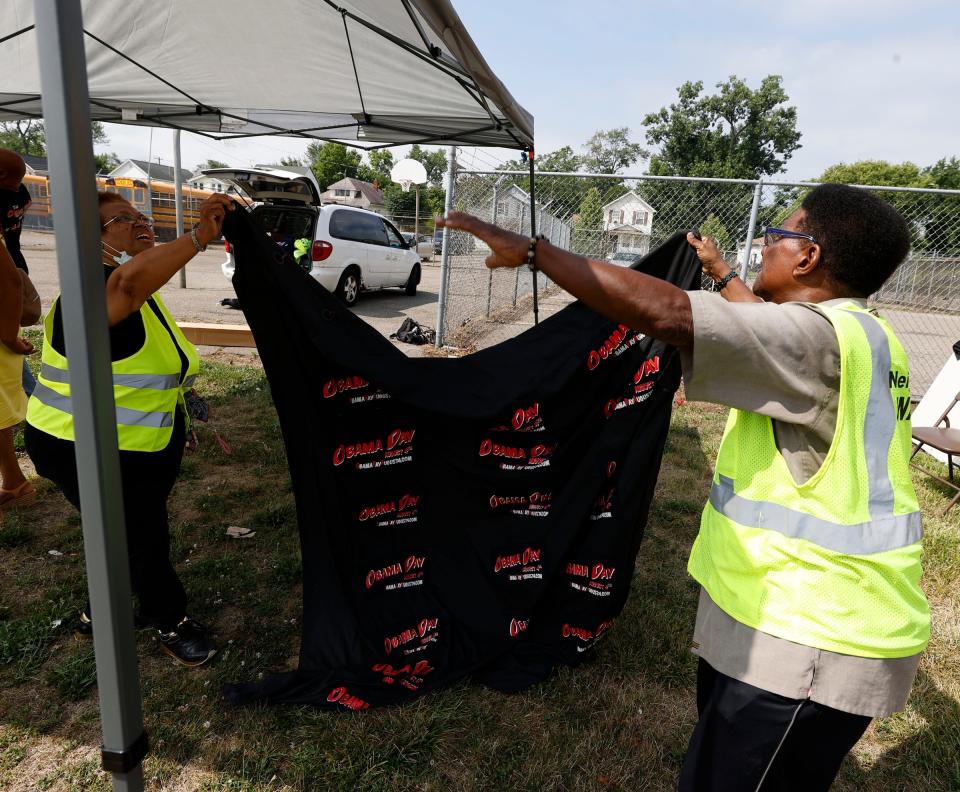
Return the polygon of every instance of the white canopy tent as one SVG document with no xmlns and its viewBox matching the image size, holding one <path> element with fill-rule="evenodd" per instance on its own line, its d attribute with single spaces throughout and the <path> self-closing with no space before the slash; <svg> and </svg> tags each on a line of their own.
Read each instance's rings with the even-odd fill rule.
<svg viewBox="0 0 960 792">
<path fill-rule="evenodd" d="M 111 771 L 114 790 L 142 790 L 142 760 L 146 753 L 132 619 L 120 479 L 90 126 L 91 120 L 159 126 L 186 130 L 219 139 L 274 134 L 343 141 L 364 148 L 419 142 L 533 149 L 533 121 L 492 73 L 447 0 L 351 0 L 347 2 L 275 0 L 268 4 L 252 0 L 6 0 L 0 7 L 0 73 L 6 75 L 0 99 L 0 120 L 44 118 L 56 217 L 56 242 L 61 290 L 77 298 L 63 302 L 65 336 L 71 363 L 71 386 L 86 563 L 92 608 L 105 768 Z"/>
<path fill-rule="evenodd" d="M 283 134 L 341 141 L 366 148 L 415 142 L 525 148 L 533 144 L 533 120 L 493 74 L 447 0 L 312 0 L 272 0 L 268 5 L 254 0 L 130 0 L 123 2 L 83 2 L 83 31 L 88 74 L 90 115 L 93 120 L 184 129 L 216 139 Z M 42 116 L 38 33 L 34 25 L 33 0 L 6 0 L 0 13 L 0 73 L 7 75 L 0 90 L 0 121 Z"/>
</svg>

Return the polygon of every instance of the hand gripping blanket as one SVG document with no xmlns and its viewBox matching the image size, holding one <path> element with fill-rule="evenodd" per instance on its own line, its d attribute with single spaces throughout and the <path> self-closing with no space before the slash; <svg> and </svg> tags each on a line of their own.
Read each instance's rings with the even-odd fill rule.
<svg viewBox="0 0 960 792">
<path fill-rule="evenodd" d="M 235 211 L 223 226 L 236 254 L 235 288 L 257 343 L 282 428 L 295 495 L 303 562 L 303 618 L 299 669 L 257 682 L 226 687 L 231 701 L 309 704 L 346 711 L 399 703 L 466 676 L 504 692 L 519 691 L 543 679 L 557 663 L 579 663 L 613 625 L 625 602 L 659 467 L 680 371 L 677 351 L 575 303 L 516 338 L 463 358 L 410 358 L 349 311 L 256 229 L 245 212 Z M 700 265 L 680 233 L 634 266 L 686 289 L 699 287 Z"/>
</svg>

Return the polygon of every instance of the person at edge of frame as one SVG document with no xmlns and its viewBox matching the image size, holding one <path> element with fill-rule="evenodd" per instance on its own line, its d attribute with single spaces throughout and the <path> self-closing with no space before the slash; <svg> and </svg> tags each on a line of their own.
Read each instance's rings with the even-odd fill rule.
<svg viewBox="0 0 960 792">
<path fill-rule="evenodd" d="M 26 416 L 27 398 L 21 382 L 22 357 L 34 351 L 33 345 L 19 334 L 21 318 L 24 310 L 23 282 L 12 258 L 9 254 L 2 234 L 0 234 L 0 522 L 4 511 L 27 508 L 36 502 L 36 491 L 21 469 L 15 448 L 14 429 Z"/>
<path fill-rule="evenodd" d="M 472 233 L 490 246 L 487 267 L 516 267 L 530 260 L 559 286 L 605 316 L 680 349 L 687 398 L 732 407 L 688 569 L 701 588 L 691 651 L 698 655 L 696 723 L 679 777 L 679 790 L 827 790 L 872 719 L 903 710 L 930 634 L 929 607 L 920 586 L 923 526 L 907 466 L 911 444 L 907 355 L 888 322 L 867 306 L 866 298 L 880 288 L 909 253 L 909 228 L 896 210 L 868 192 L 844 185 L 825 184 L 813 189 L 780 228 L 766 228 L 761 269 L 751 291 L 720 261 L 714 243 L 688 235 L 707 273 L 722 281 L 722 295 L 680 289 L 659 279 L 582 257 L 453 211 L 437 224 Z"/>
<path fill-rule="evenodd" d="M 24 216 L 32 203 L 29 191 L 22 182 L 26 172 L 26 165 L 21 156 L 12 150 L 0 148 L 0 225 L 7 248 L 15 266 L 25 274 L 29 274 L 27 263 L 21 249 L 20 240 Z M 25 355 L 22 365 L 22 385 L 27 397 L 31 395 L 35 386 L 35 379 L 30 369 Z"/>
</svg>

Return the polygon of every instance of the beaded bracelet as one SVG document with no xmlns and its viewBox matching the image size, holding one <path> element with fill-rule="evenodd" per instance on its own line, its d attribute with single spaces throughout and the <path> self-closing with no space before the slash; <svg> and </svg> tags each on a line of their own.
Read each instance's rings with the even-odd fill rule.
<svg viewBox="0 0 960 792">
<path fill-rule="evenodd" d="M 535 258 L 536 252 L 536 246 L 539 241 L 545 238 L 543 234 L 538 234 L 535 236 L 530 238 L 530 240 L 525 261 L 528 268 L 532 271 L 536 270 Z"/>
<path fill-rule="evenodd" d="M 740 276 L 739 275 L 736 270 L 731 270 L 730 272 L 718 281 L 717 280 L 716 285 L 717 291 L 722 291 L 729 283 L 733 279 Z"/>
<path fill-rule="evenodd" d="M 197 254 L 206 251 L 208 245 L 202 245 L 198 238 L 197 232 L 197 228 L 195 225 L 190 232 L 190 238 L 195 248 Z"/>
</svg>

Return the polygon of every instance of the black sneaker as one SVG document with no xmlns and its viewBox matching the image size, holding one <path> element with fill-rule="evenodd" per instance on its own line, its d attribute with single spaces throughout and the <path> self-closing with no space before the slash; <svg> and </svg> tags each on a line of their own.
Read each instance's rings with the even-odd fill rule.
<svg viewBox="0 0 960 792">
<path fill-rule="evenodd" d="M 76 639 L 81 640 L 92 639 L 93 630 L 92 621 L 88 615 L 84 612 L 81 612 L 74 629 L 74 634 Z"/>
<path fill-rule="evenodd" d="M 81 640 L 92 639 L 93 633 L 92 620 L 85 612 L 81 612 L 74 628 L 74 635 L 76 639 Z M 141 617 L 139 613 L 134 613 L 134 628 L 139 631 L 149 627 L 149 623 Z"/>
<path fill-rule="evenodd" d="M 162 649 L 179 663 L 188 667 L 196 667 L 202 665 L 210 660 L 216 652 L 217 648 L 208 629 L 188 616 L 176 625 L 174 630 L 167 632 L 158 629 L 159 640 Z"/>
</svg>

